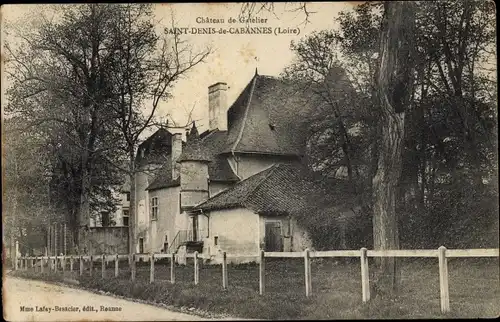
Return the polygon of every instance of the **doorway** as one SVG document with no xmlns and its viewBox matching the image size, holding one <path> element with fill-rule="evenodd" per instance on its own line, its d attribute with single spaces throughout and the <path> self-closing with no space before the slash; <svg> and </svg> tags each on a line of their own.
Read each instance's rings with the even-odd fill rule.
<svg viewBox="0 0 500 322">
<path fill-rule="evenodd" d="M 265 251 L 272 252 L 283 252 L 283 239 L 281 221 L 265 221 Z"/>
</svg>

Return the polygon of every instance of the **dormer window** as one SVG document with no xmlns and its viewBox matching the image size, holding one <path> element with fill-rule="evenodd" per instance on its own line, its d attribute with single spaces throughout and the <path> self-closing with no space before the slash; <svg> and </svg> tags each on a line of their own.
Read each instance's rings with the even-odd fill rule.
<svg viewBox="0 0 500 322">
<path fill-rule="evenodd" d="M 273 131 L 275 130 L 275 125 L 270 123 L 268 124 L 270 129 Z"/>
</svg>

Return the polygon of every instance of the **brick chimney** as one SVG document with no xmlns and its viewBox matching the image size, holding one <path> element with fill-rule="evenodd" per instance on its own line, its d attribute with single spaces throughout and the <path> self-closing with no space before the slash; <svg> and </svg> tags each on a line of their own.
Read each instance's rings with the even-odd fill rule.
<svg viewBox="0 0 500 322">
<path fill-rule="evenodd" d="M 209 97 L 209 130 L 218 129 L 222 131 L 227 131 L 227 83 L 219 82 L 208 87 Z"/>
<path fill-rule="evenodd" d="M 171 151 L 172 173 L 172 179 L 177 179 L 179 175 L 180 171 L 180 165 L 177 161 L 181 155 L 182 153 L 182 133 L 173 133 L 171 139 Z"/>
</svg>

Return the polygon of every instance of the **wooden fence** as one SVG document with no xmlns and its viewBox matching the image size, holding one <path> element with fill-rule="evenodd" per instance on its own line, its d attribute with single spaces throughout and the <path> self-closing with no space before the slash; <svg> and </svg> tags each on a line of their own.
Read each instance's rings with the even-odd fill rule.
<svg viewBox="0 0 500 322">
<path fill-rule="evenodd" d="M 265 276 L 266 258 L 304 258 L 304 274 L 305 294 L 308 298 L 312 293 L 311 258 L 355 257 L 360 258 L 361 284 L 362 301 L 367 303 L 370 299 L 369 274 L 369 257 L 401 257 L 438 258 L 439 270 L 441 312 L 446 313 L 450 311 L 450 304 L 448 282 L 448 267 L 447 258 L 499 257 L 499 249 L 447 249 L 443 246 L 433 250 L 370 250 L 363 248 L 355 250 L 311 251 L 307 249 L 302 252 L 262 252 L 254 257 L 259 261 L 259 294 L 265 294 Z M 65 272 L 69 260 L 69 270 L 73 271 L 75 261 L 79 261 L 79 276 L 83 275 L 85 262 L 87 262 L 88 270 L 90 275 L 94 274 L 94 262 L 99 261 L 101 265 L 101 277 L 106 278 L 106 262 L 114 262 L 114 276 L 119 277 L 119 260 L 127 259 L 130 267 L 130 280 L 136 280 L 136 262 L 141 259 L 150 262 L 150 274 L 149 279 L 151 283 L 155 281 L 155 260 L 169 258 L 170 262 L 170 283 L 175 284 L 175 260 L 180 255 L 172 254 L 155 254 L 107 255 L 75 256 L 58 256 L 26 257 L 18 256 L 15 262 L 15 269 L 26 269 L 31 268 L 35 271 L 43 272 L 45 267 L 49 270 L 56 272 L 60 270 Z M 193 277 L 195 285 L 199 284 L 199 259 L 209 259 L 196 251 L 195 253 L 182 255 L 182 257 L 194 259 Z M 242 256 L 228 254 L 222 252 L 222 286 L 225 291 L 229 282 L 228 277 L 227 258 L 237 258 Z"/>
</svg>

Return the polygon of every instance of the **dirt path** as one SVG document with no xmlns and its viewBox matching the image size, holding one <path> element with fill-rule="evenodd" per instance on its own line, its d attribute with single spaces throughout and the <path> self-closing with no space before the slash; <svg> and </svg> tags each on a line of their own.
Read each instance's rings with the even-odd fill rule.
<svg viewBox="0 0 500 322">
<path fill-rule="evenodd" d="M 192 315 L 171 311 L 154 306 L 120 299 L 110 296 L 100 295 L 85 291 L 38 281 L 27 280 L 11 277 L 4 277 L 2 291 L 4 319 L 8 321 L 134 321 L 196 321 L 209 320 Z"/>
</svg>

